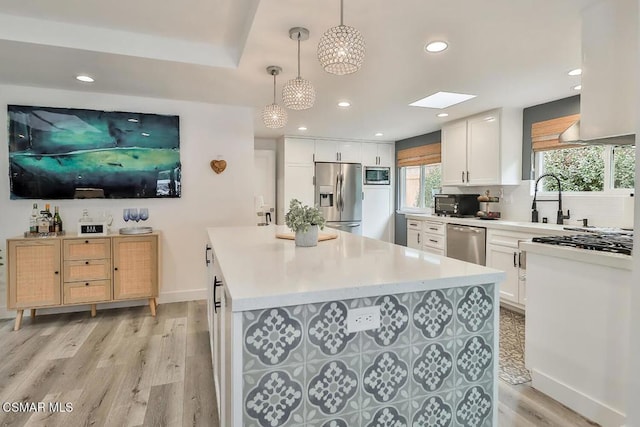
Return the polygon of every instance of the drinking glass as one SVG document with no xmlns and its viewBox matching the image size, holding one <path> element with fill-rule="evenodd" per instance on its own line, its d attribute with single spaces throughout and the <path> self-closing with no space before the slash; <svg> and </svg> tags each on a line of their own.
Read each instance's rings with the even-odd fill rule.
<svg viewBox="0 0 640 427">
<path fill-rule="evenodd" d="M 129 208 L 129 217 L 132 221 L 136 221 L 136 223 L 139 221 L 140 217 L 139 218 L 139 213 L 137 208 Z"/>
<path fill-rule="evenodd" d="M 140 208 L 139 212 L 139 216 L 140 220 L 145 221 L 149 218 L 149 213 L 148 208 Z"/>
<path fill-rule="evenodd" d="M 123 209 L 123 219 L 125 222 L 126 226 L 128 226 L 128 222 L 131 218 L 130 217 L 130 211 L 128 208 L 124 208 L 126 209 Z"/>
</svg>

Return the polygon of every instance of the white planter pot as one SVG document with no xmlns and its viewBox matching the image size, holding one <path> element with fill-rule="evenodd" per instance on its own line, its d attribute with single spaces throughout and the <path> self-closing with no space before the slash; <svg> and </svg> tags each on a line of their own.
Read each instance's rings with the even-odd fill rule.
<svg viewBox="0 0 640 427">
<path fill-rule="evenodd" d="M 310 247 L 317 246 L 318 240 L 318 226 L 313 225 L 308 228 L 307 232 L 296 231 L 295 236 L 295 240 L 296 246 L 305 247 Z"/>
</svg>

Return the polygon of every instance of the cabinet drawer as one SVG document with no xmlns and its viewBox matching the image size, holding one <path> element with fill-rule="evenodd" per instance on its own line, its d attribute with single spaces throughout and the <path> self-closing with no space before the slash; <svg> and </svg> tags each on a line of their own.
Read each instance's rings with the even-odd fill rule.
<svg viewBox="0 0 640 427">
<path fill-rule="evenodd" d="M 445 224 L 441 222 L 439 222 L 425 221 L 424 224 L 424 228 L 423 228 L 426 233 L 434 234 L 438 234 L 439 235 L 444 236 L 445 230 Z"/>
<path fill-rule="evenodd" d="M 408 218 L 407 223 L 407 229 L 418 230 L 419 232 L 422 228 L 422 221 L 414 220 L 409 220 Z"/>
<path fill-rule="evenodd" d="M 423 248 L 424 252 L 435 254 L 437 255 L 444 256 L 444 250 L 426 246 Z"/>
<path fill-rule="evenodd" d="M 70 283 L 64 283 L 64 289 L 63 304 L 92 303 L 112 300 L 111 299 L 111 282 L 108 280 L 101 280 L 97 281 L 78 282 Z"/>
<path fill-rule="evenodd" d="M 98 280 L 108 280 L 111 276 L 111 259 L 86 259 L 88 260 L 68 261 L 64 261 L 64 270 L 63 281 L 66 282 L 87 281 Z"/>
<path fill-rule="evenodd" d="M 70 260 L 77 260 L 98 259 L 111 258 L 111 252 L 110 239 L 106 238 L 97 239 L 95 238 L 88 238 L 84 239 L 65 239 L 63 243 L 63 248 L 64 254 L 63 259 L 67 261 Z"/>
<path fill-rule="evenodd" d="M 430 247 L 444 250 L 445 245 L 444 238 L 443 236 L 439 235 L 429 234 L 425 234 L 424 237 L 423 245 L 426 246 Z"/>
</svg>

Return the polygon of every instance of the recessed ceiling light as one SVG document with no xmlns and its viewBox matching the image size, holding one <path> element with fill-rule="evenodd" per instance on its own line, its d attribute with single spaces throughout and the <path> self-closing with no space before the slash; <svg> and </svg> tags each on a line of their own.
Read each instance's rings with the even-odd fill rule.
<svg viewBox="0 0 640 427">
<path fill-rule="evenodd" d="M 436 117 L 442 118 L 447 117 L 450 115 L 447 113 L 440 113 L 436 115 L 438 116 Z"/>
<path fill-rule="evenodd" d="M 424 49 L 428 52 L 433 53 L 441 52 L 447 49 L 448 45 L 446 42 L 442 41 L 434 41 L 427 44 Z"/>
<path fill-rule="evenodd" d="M 141 134 L 142 136 L 149 137 L 150 135 L 149 133 L 143 132 Z"/>
<path fill-rule="evenodd" d="M 572 88 L 577 91 L 581 90 L 582 86 L 581 85 L 577 85 Z"/>
<path fill-rule="evenodd" d="M 302 131 L 306 131 L 307 129 L 308 128 L 304 126 L 300 126 L 299 128 L 298 126 L 298 130 Z"/>
<path fill-rule="evenodd" d="M 570 71 L 568 73 L 569 76 L 578 76 L 582 74 L 582 70 L 581 68 L 577 68 Z"/>
<path fill-rule="evenodd" d="M 89 83 L 93 83 L 95 80 L 91 77 L 87 75 L 78 75 L 77 74 L 76 79 L 82 82 Z"/>
<path fill-rule="evenodd" d="M 382 134 L 384 133 L 378 132 L 374 135 L 377 137 L 380 137 L 384 135 Z"/>
<path fill-rule="evenodd" d="M 134 118 L 130 118 L 129 117 L 128 122 L 137 123 L 139 122 L 139 120 Z"/>
<path fill-rule="evenodd" d="M 351 105 L 351 103 L 347 101 L 340 101 L 338 104 L 339 107 L 344 107 L 342 108 L 350 107 Z"/>
<path fill-rule="evenodd" d="M 433 108 L 444 109 L 476 97 L 475 95 L 445 92 L 438 92 L 409 104 L 410 106 L 414 106 L 428 108 Z"/>
</svg>

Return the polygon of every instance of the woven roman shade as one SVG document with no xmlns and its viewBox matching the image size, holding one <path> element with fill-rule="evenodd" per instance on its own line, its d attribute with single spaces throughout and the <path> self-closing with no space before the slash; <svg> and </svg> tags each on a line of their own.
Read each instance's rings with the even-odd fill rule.
<svg viewBox="0 0 640 427">
<path fill-rule="evenodd" d="M 441 143 L 430 144 L 417 147 L 400 150 L 397 153 L 397 167 L 428 165 L 431 164 L 441 163 Z"/>
<path fill-rule="evenodd" d="M 581 118 L 579 114 L 572 115 L 548 120 L 532 124 L 531 134 L 532 138 L 532 148 L 534 152 L 553 150 L 577 147 L 583 146 L 578 144 L 561 144 L 559 141 L 559 135 Z"/>
</svg>

